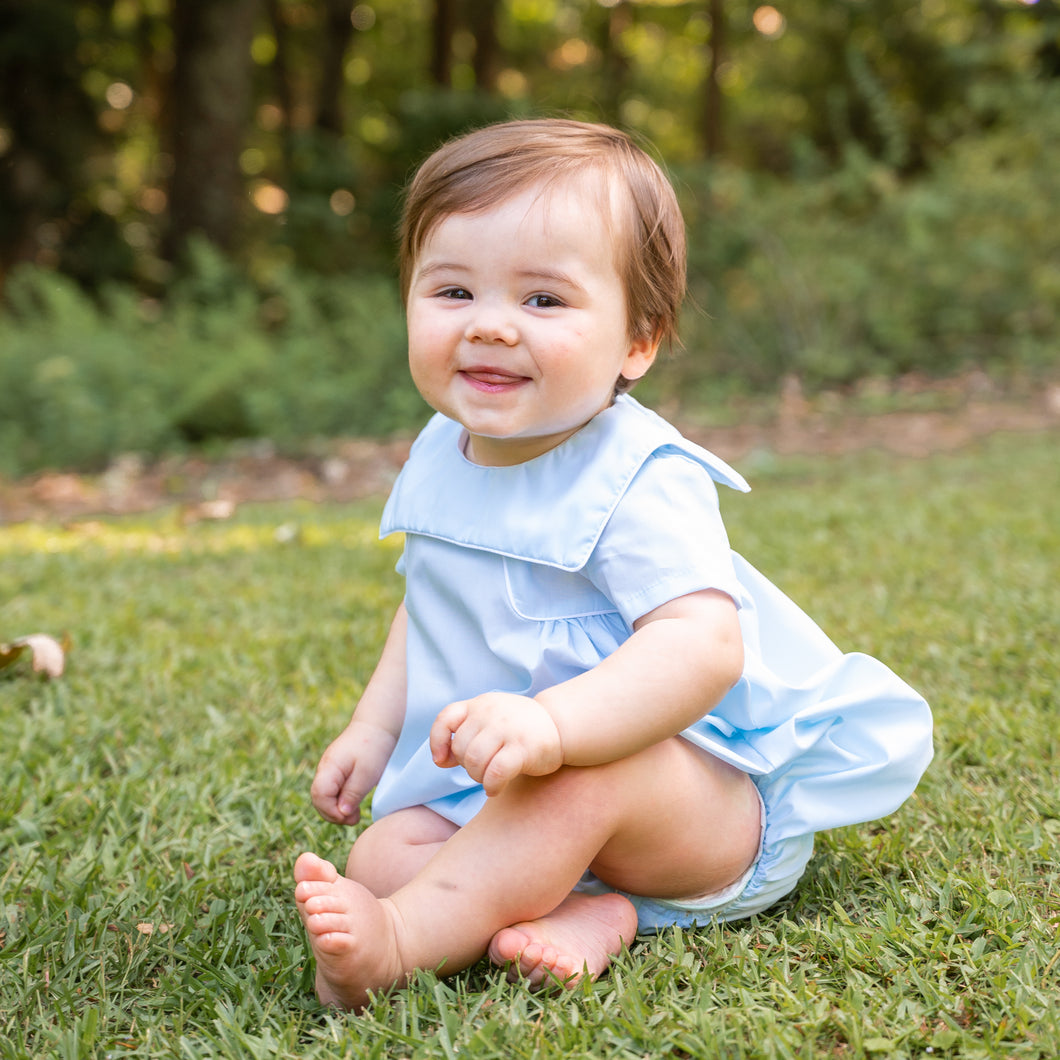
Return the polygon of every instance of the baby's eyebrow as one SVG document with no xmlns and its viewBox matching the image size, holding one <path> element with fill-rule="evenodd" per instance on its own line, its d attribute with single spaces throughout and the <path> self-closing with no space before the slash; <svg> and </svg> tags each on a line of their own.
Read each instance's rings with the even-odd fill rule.
<svg viewBox="0 0 1060 1060">
<path fill-rule="evenodd" d="M 463 266 L 457 263 L 440 261 L 436 262 L 429 262 L 416 269 L 418 277 L 429 277 L 440 272 L 454 272 L 469 271 L 466 266 Z"/>
<path fill-rule="evenodd" d="M 520 279 L 551 285 L 557 285 L 578 290 L 582 290 L 582 285 L 568 274 L 559 270 L 534 268 L 532 269 L 520 270 L 517 274 Z"/>
</svg>

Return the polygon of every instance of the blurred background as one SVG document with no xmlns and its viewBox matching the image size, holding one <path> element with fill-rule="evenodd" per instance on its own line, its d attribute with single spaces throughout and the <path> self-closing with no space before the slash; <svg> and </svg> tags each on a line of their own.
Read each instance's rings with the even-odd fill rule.
<svg viewBox="0 0 1060 1060">
<path fill-rule="evenodd" d="M 130 451 L 146 456 L 251 437 L 294 453 L 327 436 L 382 436 L 419 427 L 428 413 L 406 379 L 402 311 L 396 291 L 393 238 L 403 186 L 417 163 L 444 139 L 468 127 L 511 116 L 559 115 L 613 123 L 634 133 L 673 175 L 689 223 L 691 272 L 683 349 L 654 371 L 637 395 L 689 417 L 722 417 L 746 396 L 852 391 L 885 396 L 929 390 L 933 380 L 962 378 L 1027 392 L 1056 375 L 1060 351 L 1060 5 L 1050 0 L 594 0 L 5 0 L 0 5 L 0 475 L 17 476 L 47 468 L 99 469 Z"/>
</svg>

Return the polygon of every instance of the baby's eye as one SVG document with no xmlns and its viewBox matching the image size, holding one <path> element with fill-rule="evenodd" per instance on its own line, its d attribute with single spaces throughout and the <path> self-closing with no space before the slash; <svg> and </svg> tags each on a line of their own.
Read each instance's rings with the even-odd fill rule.
<svg viewBox="0 0 1060 1060">
<path fill-rule="evenodd" d="M 561 300 L 549 294 L 540 293 L 532 296 L 527 300 L 527 304 L 533 308 L 545 309 L 559 307 L 563 304 Z"/>
<path fill-rule="evenodd" d="M 444 289 L 438 293 L 440 297 L 445 299 L 460 300 L 468 300 L 472 298 L 471 293 L 466 289 L 458 287 L 454 287 Z"/>
</svg>

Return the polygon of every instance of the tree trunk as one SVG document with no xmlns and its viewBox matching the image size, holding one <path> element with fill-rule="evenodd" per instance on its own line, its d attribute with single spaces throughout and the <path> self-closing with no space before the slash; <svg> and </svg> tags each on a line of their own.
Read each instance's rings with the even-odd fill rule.
<svg viewBox="0 0 1060 1060">
<path fill-rule="evenodd" d="M 470 28 L 475 40 L 475 50 L 473 64 L 476 86 L 480 91 L 491 93 L 495 92 L 500 58 L 497 31 L 497 0 L 469 0 L 468 11 Z"/>
<path fill-rule="evenodd" d="M 448 88 L 452 82 L 452 38 L 454 33 L 456 16 L 455 0 L 435 0 L 432 27 L 432 42 L 430 71 L 433 82 L 438 86 Z"/>
<path fill-rule="evenodd" d="M 622 49 L 620 37 L 631 26 L 633 18 L 632 7 L 628 0 L 620 0 L 609 9 L 599 37 L 602 56 L 603 91 L 601 101 L 604 118 L 614 124 L 621 124 L 621 103 L 626 94 L 629 71 L 629 62 Z"/>
<path fill-rule="evenodd" d="M 713 159 L 720 157 L 723 149 L 724 136 L 723 129 L 723 99 L 719 76 L 719 72 L 725 57 L 726 41 L 726 26 L 724 10 L 724 0 L 709 0 L 709 9 L 711 29 L 710 48 L 710 59 L 705 97 L 704 118 L 704 144 L 707 157 Z"/>
<path fill-rule="evenodd" d="M 223 250 L 232 250 L 236 243 L 244 204 L 244 185 L 238 164 L 251 104 L 251 69 L 250 43 L 261 0 L 174 0 L 172 12 L 175 59 L 172 85 L 172 138 L 173 172 L 170 187 L 170 257 L 178 256 L 193 233 L 200 233 Z"/>
<path fill-rule="evenodd" d="M 0 140 L 5 141 L 0 162 L 0 284 L 6 268 L 44 253 L 41 262 L 55 265 L 60 254 L 59 235 L 68 233 L 71 205 L 87 192 L 86 162 L 100 146 L 101 137 L 92 102 L 83 85 L 84 70 L 75 13 L 68 5 L 48 5 L 29 0 L 0 5 Z M 46 222 L 52 231 L 52 246 L 40 242 Z"/>
<path fill-rule="evenodd" d="M 289 174 L 292 151 L 291 138 L 291 117 L 293 109 L 293 93 L 291 83 L 291 68 L 288 29 L 283 20 L 278 0 L 265 0 L 265 6 L 275 41 L 276 49 L 272 65 L 274 86 L 277 104 L 281 114 L 281 121 L 278 129 L 281 140 L 285 174 Z"/>
<path fill-rule="evenodd" d="M 351 16 L 354 4 L 347 0 L 325 0 L 324 38 L 322 44 L 320 93 L 316 125 L 320 129 L 340 137 L 344 132 L 344 121 L 343 100 L 345 81 L 345 56 L 354 31 Z"/>
</svg>

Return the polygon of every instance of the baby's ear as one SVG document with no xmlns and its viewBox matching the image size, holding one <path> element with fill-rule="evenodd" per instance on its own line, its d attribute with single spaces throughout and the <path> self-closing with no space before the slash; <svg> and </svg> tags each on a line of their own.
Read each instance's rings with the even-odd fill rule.
<svg viewBox="0 0 1060 1060">
<path fill-rule="evenodd" d="M 621 373 L 622 378 L 630 382 L 637 380 L 643 377 L 654 362 L 660 345 L 660 337 L 656 335 L 650 335 L 633 339 L 627 353 Z"/>
</svg>

